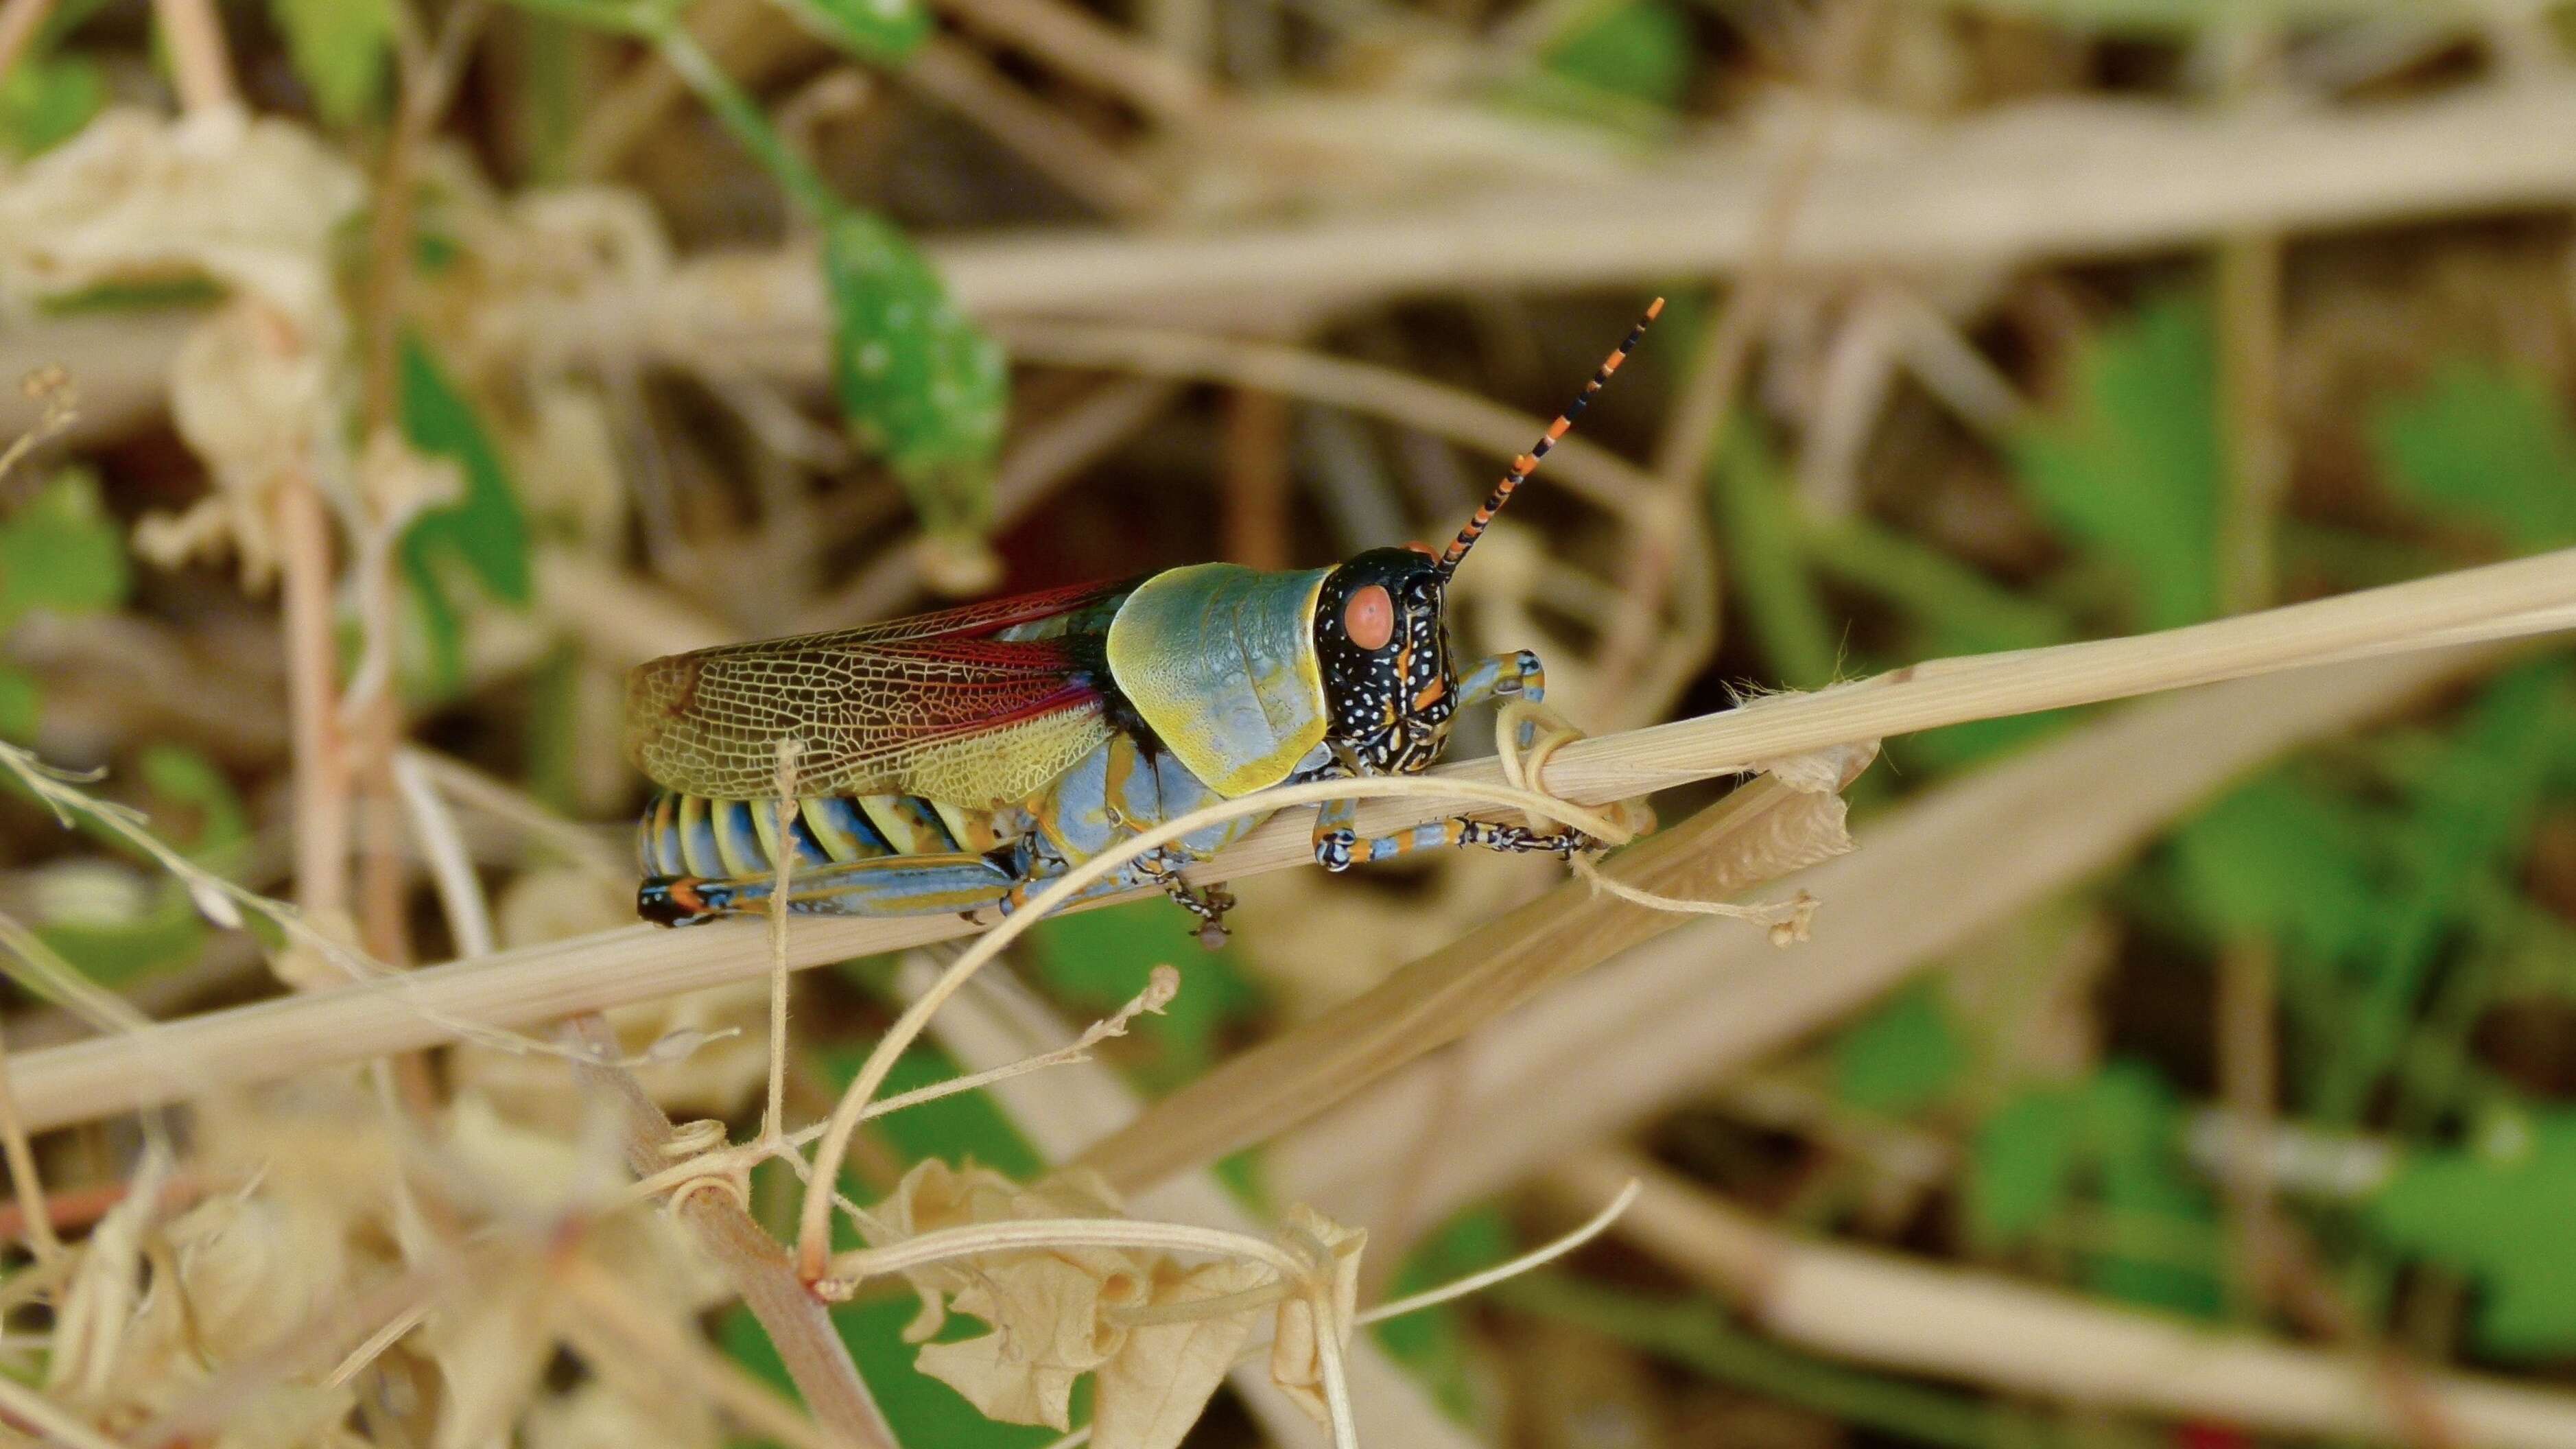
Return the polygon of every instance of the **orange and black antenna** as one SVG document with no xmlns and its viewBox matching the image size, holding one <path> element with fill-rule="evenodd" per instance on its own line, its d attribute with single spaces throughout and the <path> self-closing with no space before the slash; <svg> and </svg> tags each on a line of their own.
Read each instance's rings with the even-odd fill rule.
<svg viewBox="0 0 2576 1449">
<path fill-rule="evenodd" d="M 1551 424 L 1531 451 L 1516 458 L 1496 488 L 1438 560 L 1438 572 L 1445 581 L 1524 481 L 1537 469 L 1540 460 L 1570 431 L 1576 419 L 1626 359 L 1663 308 L 1664 298 L 1654 299 L 1624 339 L 1603 362 L 1575 400 Z"/>
</svg>

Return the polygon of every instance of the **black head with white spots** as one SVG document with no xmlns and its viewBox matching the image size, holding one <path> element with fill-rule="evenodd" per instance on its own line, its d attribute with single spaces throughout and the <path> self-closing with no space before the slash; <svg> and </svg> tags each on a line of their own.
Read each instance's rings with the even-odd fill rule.
<svg viewBox="0 0 2576 1449">
<path fill-rule="evenodd" d="M 1443 620 L 1446 575 L 1435 557 L 1413 549 L 1385 548 L 1360 554 L 1326 576 L 1317 602 L 1314 635 L 1328 713 L 1328 736 L 1339 752 L 1370 774 L 1415 773 L 1435 762 L 1443 748 L 1455 706 L 1456 679 Z"/>
</svg>

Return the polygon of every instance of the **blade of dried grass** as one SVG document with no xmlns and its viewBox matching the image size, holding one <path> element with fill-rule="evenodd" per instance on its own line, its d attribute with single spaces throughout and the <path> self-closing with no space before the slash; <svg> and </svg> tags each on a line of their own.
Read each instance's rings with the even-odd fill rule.
<svg viewBox="0 0 2576 1449">
<path fill-rule="evenodd" d="M 2372 1385 L 2373 1365 L 2355 1356 L 2291 1346 L 2250 1333 L 2210 1330 L 1975 1271 L 1920 1262 L 1896 1254 L 1793 1239 L 1633 1153 L 1593 1152 L 1574 1157 L 1551 1176 L 1570 1201 L 1589 1203 L 1624 1180 L 1644 1183 L 1640 1198 L 1613 1231 L 1744 1306 L 1754 1320 L 1782 1340 L 1831 1356 L 2085 1405 L 2230 1424 L 2261 1433 L 2404 1442 L 2409 1436 Z M 2576 1398 L 2463 1375 L 2427 1373 L 2421 1383 L 2444 1424 L 2463 1441 L 2507 1449 L 2568 1449 L 2576 1444 Z"/>
<path fill-rule="evenodd" d="M 1432 1051 L 1456 1041 L 1557 983 L 1693 918 L 1628 904 L 1575 879 L 1391 974 L 1381 984 L 1227 1061 L 1084 1150 L 1077 1162 L 1100 1172 L 1123 1191 L 1134 1191 L 1289 1129 Z M 1840 834 L 1841 801 L 1798 790 L 1767 776 L 1610 859 L 1602 874 L 1652 892 L 1698 899 L 1726 898 L 1824 858 L 1811 827 L 1781 835 L 1782 822 L 1830 804 L 1830 830 Z M 1864 770 L 1875 752 L 1853 749 L 1843 776 L 1844 785 Z"/>
<path fill-rule="evenodd" d="M 1874 824 L 1865 849 L 1791 878 L 1828 902 L 1806 950 L 1783 955 L 1740 933 L 1693 925 L 1646 944 L 1467 1040 L 1466 1091 L 1437 1159 L 1424 1168 L 1424 1211 L 1434 1215 L 1509 1183 L 1867 1003 L 1943 952 L 1958 948 L 2036 900 L 2110 865 L 2183 810 L 2276 754 L 2395 708 L 2497 656 L 2489 653 L 2373 661 L 2240 683 L 2138 707 L 1935 791 Z M 1441 1085 L 1420 1063 L 1356 1101 L 1273 1144 L 1266 1160 L 1274 1187 L 1347 1220 L 1363 1220 L 1378 1185 L 1416 1146 L 1416 1127 Z"/>
<path fill-rule="evenodd" d="M 2058 708 L 2384 650 L 2414 649 L 2506 628 L 2564 628 L 2576 606 L 2576 551 L 2567 551 L 2147 636 L 1928 663 L 1812 694 L 1764 697 L 1737 710 L 1567 745 L 1547 767 L 1550 792 L 1575 803 L 1601 804 L 1847 742 L 2032 710 Z M 21 1106 L 33 1131 L 172 1098 L 154 1063 L 184 1060 L 198 1082 L 228 1085 L 450 1040 L 467 1023 L 527 1023 L 722 983 L 766 968 L 761 931 L 720 923 L 675 933 L 640 926 L 161 1024 L 144 1033 L 32 1052 L 18 1063 Z M 799 926 L 790 959 L 799 967 L 906 948 L 975 931 L 954 917 L 817 918 Z M 1312 861 L 1305 821 L 1273 818 L 1190 878 L 1201 884 Z M 2318 703 L 2352 712 L 2350 675 L 2337 671 L 2253 692 L 2280 719 L 2311 719 Z M 1355 829 L 1374 835 L 1479 806 L 1465 800 L 1364 803 Z M 2216 743 L 2210 758 L 2244 759 L 2243 740 L 2279 740 L 2274 719 L 2246 717 Z M 1446 766 L 1427 778 L 1482 783 L 1500 776 L 1493 760 Z M 2116 757 L 2094 763 L 2104 777 L 2135 785 L 2138 772 Z M 2461 663 L 2401 665 L 2397 673 L 2431 678 Z M 2178 778 L 2207 782 L 2217 777 L 2187 760 Z"/>
<path fill-rule="evenodd" d="M 848 1443 L 894 1449 L 897 1441 L 857 1370 L 824 1305 L 807 1292 L 784 1248 L 726 1193 L 692 1192 L 679 1200 L 674 1211 L 724 1269 L 735 1290 L 767 1334 L 814 1420 Z M 591 1013 L 566 1024 L 565 1032 L 586 1051 L 591 1063 L 577 1068 L 585 1083 L 615 1102 L 623 1118 L 628 1166 L 642 1178 L 669 1166 L 673 1125 L 630 1072 L 613 1065 L 620 1051 L 617 1039 L 603 1018 Z"/>
<path fill-rule="evenodd" d="M 2566 87 L 2495 85 L 2369 107 L 2243 108 L 2223 113 L 2126 101 L 2050 99 L 1911 128 L 1890 119 L 1823 160 L 1791 232 L 1784 264 L 1795 270 L 2011 265 L 2028 259 L 2136 256 L 2253 229 L 2289 233 L 2564 204 L 2576 197 L 2576 155 L 2524 141 L 2576 130 L 2576 95 Z M 1478 189 L 1474 196 L 1361 214 L 1168 236 L 1054 234 L 958 238 L 931 249 L 962 306 L 981 316 L 1040 315 L 1217 322 L 1404 294 L 1649 284 L 1740 271 L 1754 254 L 1769 153 L 1749 131 L 1586 188 Z M 651 303 L 650 334 L 709 359 L 819 380 L 827 357 L 819 283 L 809 256 L 793 252 L 720 256 L 686 265 Z"/>
<path fill-rule="evenodd" d="M 676 1330 L 666 1319 L 636 1301 L 634 1295 L 596 1264 L 575 1254 L 563 1260 L 555 1277 L 571 1311 L 561 1316 L 562 1331 L 599 1373 L 637 1377 L 661 1386 L 683 1388 L 721 1407 L 744 1428 L 796 1449 L 855 1449 L 879 1441 L 831 1433 L 769 1387 L 718 1353 L 704 1338 Z"/>
<path fill-rule="evenodd" d="M 21 1214 L 23 1236 L 39 1263 L 50 1265 L 61 1259 L 64 1249 L 55 1229 L 28 1133 L 18 1111 L 14 1093 L 9 1084 L 9 1066 L 4 1042 L 0 1042 L 0 1149 L 4 1149 L 11 1187 Z"/>
</svg>

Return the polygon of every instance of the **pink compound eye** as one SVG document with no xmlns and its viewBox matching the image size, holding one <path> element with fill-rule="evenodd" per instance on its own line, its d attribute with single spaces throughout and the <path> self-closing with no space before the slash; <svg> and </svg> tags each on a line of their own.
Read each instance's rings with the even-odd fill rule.
<svg viewBox="0 0 2576 1449">
<path fill-rule="evenodd" d="M 1385 647 L 1392 637 L 1394 614 L 1391 598 L 1384 586 L 1372 584 L 1355 591 L 1346 602 L 1343 617 L 1345 632 L 1352 642 L 1362 649 L 1373 651 Z"/>
</svg>

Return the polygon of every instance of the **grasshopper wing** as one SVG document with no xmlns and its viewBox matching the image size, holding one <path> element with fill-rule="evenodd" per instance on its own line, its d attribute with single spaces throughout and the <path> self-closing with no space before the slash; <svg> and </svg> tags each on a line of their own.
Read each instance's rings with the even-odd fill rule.
<svg viewBox="0 0 2576 1449">
<path fill-rule="evenodd" d="M 780 741 L 800 742 L 794 783 L 798 795 L 901 793 L 981 809 L 1030 797 L 1106 738 L 1102 630 L 1129 582 L 1020 596 L 853 629 L 712 648 L 654 660 L 629 674 L 626 709 L 631 757 L 644 773 L 665 788 L 720 799 L 756 799 L 775 795 Z"/>
</svg>

